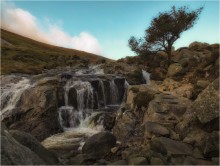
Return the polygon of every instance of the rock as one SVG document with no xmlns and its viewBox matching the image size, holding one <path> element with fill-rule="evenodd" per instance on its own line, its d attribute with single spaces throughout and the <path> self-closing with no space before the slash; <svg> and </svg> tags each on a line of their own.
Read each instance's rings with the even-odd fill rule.
<svg viewBox="0 0 220 166">
<path fill-rule="evenodd" d="M 183 67 L 178 63 L 174 63 L 170 65 L 168 69 L 167 76 L 172 76 L 170 77 L 175 76 L 176 76 L 183 73 Z"/>
<path fill-rule="evenodd" d="M 195 148 L 193 151 L 193 157 L 199 159 L 203 159 L 204 158 L 201 152 L 198 148 Z"/>
<path fill-rule="evenodd" d="M 212 165 L 214 164 L 210 161 L 198 159 L 188 156 L 184 159 L 184 160 L 182 164 L 185 165 Z"/>
<path fill-rule="evenodd" d="M 117 161 L 116 161 L 110 164 L 111 165 L 127 165 L 127 164 L 126 160 L 119 160 Z"/>
<path fill-rule="evenodd" d="M 159 158 L 157 157 L 152 157 L 150 161 L 150 165 L 165 165 L 165 163 L 163 162 L 164 161 Z"/>
<path fill-rule="evenodd" d="M 111 148 L 111 151 L 113 154 L 117 152 L 119 148 L 117 147 L 113 147 L 115 148 Z"/>
<path fill-rule="evenodd" d="M 57 133 L 61 131 L 61 128 L 58 121 L 58 104 L 57 91 L 57 87 L 53 85 L 44 85 L 40 86 L 36 86 L 31 88 L 24 91 L 17 105 L 17 111 L 13 111 L 13 113 L 9 115 L 3 120 L 8 128 L 10 129 L 19 130 L 30 133 L 32 135 L 40 141 L 49 136 L 53 134 Z"/>
<path fill-rule="evenodd" d="M 155 85 L 139 85 L 137 86 L 129 86 L 127 95 L 127 99 L 126 104 L 130 105 L 130 107 L 133 111 L 134 110 L 136 106 L 139 107 L 147 107 L 149 102 L 153 99 L 155 94 L 158 93 L 157 88 L 156 90 Z"/>
<path fill-rule="evenodd" d="M 147 159 L 144 157 L 132 157 L 128 159 L 128 165 L 147 165 L 148 163 Z"/>
<path fill-rule="evenodd" d="M 178 141 L 173 140 L 165 137 L 156 137 L 152 139 L 151 145 L 152 149 L 163 154 L 178 155 L 191 155 L 192 153 L 192 146 L 189 145 L 185 143 Z"/>
<path fill-rule="evenodd" d="M 80 154 L 75 157 L 74 158 L 70 158 L 70 165 L 81 165 L 85 162 L 89 161 L 93 161 L 93 163 L 96 159 L 95 160 L 94 156 L 87 154 Z"/>
<path fill-rule="evenodd" d="M 123 142 L 127 140 L 130 136 L 130 135 L 133 131 L 135 126 L 136 120 L 134 117 L 134 116 L 133 112 L 129 111 L 127 111 L 122 114 L 122 117 L 118 118 L 115 125 L 113 129 L 113 133 L 116 137 L 118 141 L 123 141 Z"/>
<path fill-rule="evenodd" d="M 205 43 L 197 42 L 196 41 L 194 42 L 189 45 L 189 49 L 194 50 L 204 49 L 206 47 L 210 45 L 207 43 Z"/>
<path fill-rule="evenodd" d="M 3 130 L 2 132 L 1 130 L 1 164 L 4 165 L 45 165 L 45 162 L 35 153 L 28 148 L 24 146 L 15 140 L 10 134 L 7 130 Z"/>
<path fill-rule="evenodd" d="M 193 102 L 192 107 L 189 109 L 193 111 L 200 121 L 200 122 L 204 124 L 213 120 L 218 117 L 219 117 L 219 78 L 218 78 L 209 85 L 202 93 L 198 95 L 197 99 Z"/>
<path fill-rule="evenodd" d="M 94 156 L 99 157 L 103 156 L 110 152 L 111 148 L 113 148 L 116 144 L 116 137 L 112 134 L 109 132 L 101 132 L 99 133 L 94 135 L 87 139 L 85 144 L 84 145 L 82 149 L 82 153 L 85 154 L 90 154 Z"/>
<path fill-rule="evenodd" d="M 205 145 L 203 153 L 205 157 L 209 158 L 214 157 L 219 157 L 219 132 L 215 131 L 209 135 L 208 139 L 205 140 Z"/>
<path fill-rule="evenodd" d="M 151 138 L 151 134 L 154 134 L 158 136 L 169 136 L 170 133 L 168 129 L 165 127 L 157 123 L 148 121 L 148 122 L 145 123 L 145 136 L 149 138 L 150 136 Z"/>
<path fill-rule="evenodd" d="M 37 154 L 40 158 L 44 160 L 45 163 L 50 165 L 54 165 L 58 163 L 58 160 L 56 156 L 51 152 L 46 149 L 31 135 L 27 133 L 21 131 L 13 130 L 9 131 L 9 132 L 16 140 L 17 141 L 24 146 L 28 147 L 31 150 Z"/>
<path fill-rule="evenodd" d="M 204 88 L 205 88 L 211 83 L 209 81 L 205 80 L 198 80 L 196 85 L 199 87 Z"/>
</svg>

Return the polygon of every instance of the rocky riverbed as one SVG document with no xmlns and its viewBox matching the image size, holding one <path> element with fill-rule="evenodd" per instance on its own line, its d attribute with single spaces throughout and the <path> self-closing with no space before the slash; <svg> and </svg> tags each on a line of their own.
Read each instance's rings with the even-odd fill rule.
<svg viewBox="0 0 220 166">
<path fill-rule="evenodd" d="M 139 60 L 134 58 L 131 65 L 128 58 L 120 61 L 100 65 L 81 68 L 59 68 L 47 71 L 38 75 L 31 75 L 17 74 L 1 76 L 1 121 L 1 142 L 1 163 L 7 165 L 17 164 L 22 165 L 112 165 L 219 165 L 219 58 L 216 54 L 217 46 L 200 43 L 194 43 L 188 48 L 183 48 L 174 52 L 173 63 L 166 67 L 163 63 L 159 63 L 155 66 L 149 62 L 148 67 L 143 65 Z M 151 75 L 151 81 L 149 77 L 149 71 Z"/>
</svg>

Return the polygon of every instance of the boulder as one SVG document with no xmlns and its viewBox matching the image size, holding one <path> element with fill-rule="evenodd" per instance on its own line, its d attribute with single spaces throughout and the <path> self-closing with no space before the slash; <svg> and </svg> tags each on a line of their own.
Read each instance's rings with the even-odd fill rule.
<svg viewBox="0 0 220 166">
<path fill-rule="evenodd" d="M 183 73 L 183 66 L 182 68 L 181 64 L 178 63 L 174 63 L 170 65 L 168 69 L 167 76 L 173 77 L 171 76 L 176 76 Z"/>
<path fill-rule="evenodd" d="M 151 145 L 152 149 L 163 154 L 176 155 L 192 155 L 192 146 L 188 144 L 184 143 L 180 141 L 176 141 L 165 137 L 156 137 L 152 139 Z"/>
<path fill-rule="evenodd" d="M 194 42 L 189 45 L 189 49 L 192 50 L 196 50 L 203 49 L 208 46 L 210 45 L 207 43 L 203 43 L 195 41 L 196 42 Z"/>
<path fill-rule="evenodd" d="M 85 144 L 84 145 L 82 149 L 82 153 L 85 154 L 89 154 L 94 156 L 98 158 L 99 157 L 103 156 L 109 153 L 112 147 L 113 148 L 116 144 L 116 137 L 112 134 L 109 132 L 101 132 L 99 133 L 94 135 L 87 139 Z"/>
<path fill-rule="evenodd" d="M 7 130 L 2 130 L 1 133 L 1 164 L 4 165 L 45 165 L 46 163 L 35 153 L 28 148 L 29 147 L 24 146 L 15 140 Z"/>
<path fill-rule="evenodd" d="M 145 137 L 147 137 L 147 138 L 151 137 L 151 134 L 153 134 L 161 136 L 169 136 L 170 133 L 168 129 L 165 127 L 157 123 L 148 121 L 148 122 L 145 123 Z"/>
<path fill-rule="evenodd" d="M 40 141 L 49 136 L 53 134 L 57 133 L 61 131 L 61 128 L 58 121 L 58 105 L 57 90 L 57 86 L 52 85 L 48 84 L 43 84 L 45 85 L 35 86 L 30 88 L 23 92 L 19 101 L 16 107 L 16 110 L 13 110 L 11 114 L 10 114 L 3 120 L 8 128 L 10 129 L 19 130 L 30 133 L 31 134 Z"/>
<path fill-rule="evenodd" d="M 128 165 L 147 165 L 148 163 L 147 159 L 145 157 L 141 157 L 137 156 L 135 157 L 130 157 L 128 160 Z"/>
<path fill-rule="evenodd" d="M 200 94 L 199 94 L 197 98 L 193 103 L 190 109 L 191 110 L 193 111 L 198 118 L 200 122 L 204 124 L 213 120 L 219 117 L 219 78 L 214 81 Z"/>
<path fill-rule="evenodd" d="M 51 152 L 46 149 L 31 135 L 27 133 L 20 131 L 16 130 L 12 130 L 8 132 L 17 140 L 15 141 L 17 141 L 24 146 L 28 147 L 31 150 L 37 154 L 45 163 L 50 165 L 54 165 L 58 163 L 58 160 L 56 156 Z"/>
<path fill-rule="evenodd" d="M 198 80 L 196 84 L 197 86 L 203 88 L 205 88 L 211 83 L 207 80 Z"/>
</svg>

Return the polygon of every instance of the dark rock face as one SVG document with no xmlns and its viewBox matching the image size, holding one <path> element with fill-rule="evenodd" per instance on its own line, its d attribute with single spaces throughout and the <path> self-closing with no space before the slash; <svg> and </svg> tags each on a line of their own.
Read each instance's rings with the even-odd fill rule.
<svg viewBox="0 0 220 166">
<path fill-rule="evenodd" d="M 109 132 L 101 132 L 92 136 L 87 140 L 82 149 L 83 154 L 90 154 L 94 156 L 99 157 L 103 156 L 110 152 L 110 149 L 116 145 L 116 139 L 114 135 Z"/>
<path fill-rule="evenodd" d="M 17 141 L 24 146 L 27 147 L 39 156 L 46 164 L 50 165 L 54 165 L 58 163 L 58 160 L 56 156 L 51 152 L 50 152 L 46 149 L 31 135 L 27 133 L 20 131 L 16 130 L 12 130 L 8 132 L 12 135 L 12 137 Z"/>
<path fill-rule="evenodd" d="M 1 133 L 1 164 L 4 165 L 45 165 L 46 163 L 35 153 L 25 146 L 24 146 L 15 140 L 10 134 L 7 130 L 2 130 Z"/>
</svg>

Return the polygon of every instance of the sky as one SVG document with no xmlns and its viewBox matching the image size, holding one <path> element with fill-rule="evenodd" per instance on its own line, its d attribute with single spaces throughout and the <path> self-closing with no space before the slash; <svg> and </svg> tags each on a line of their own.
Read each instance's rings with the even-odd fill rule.
<svg viewBox="0 0 220 166">
<path fill-rule="evenodd" d="M 70 1 L 9 1 L 3 0 L 1 3 L 1 27 L 8 30 L 36 40 L 51 44 L 69 48 L 72 48 L 98 54 L 113 59 L 119 59 L 128 56 L 133 56 L 136 54 L 131 51 L 128 45 L 128 41 L 131 36 L 140 37 L 144 36 L 145 29 L 149 27 L 151 20 L 160 13 L 158 12 L 169 11 L 174 4 L 177 7 L 187 5 L 190 9 L 194 10 L 204 5 L 204 9 L 194 27 L 187 31 L 182 33 L 180 38 L 175 42 L 174 47 L 177 48 L 186 46 L 195 41 L 211 43 L 219 43 L 220 36 L 219 29 L 219 1 L 183 1 L 179 0 L 163 1 Z"/>
</svg>

